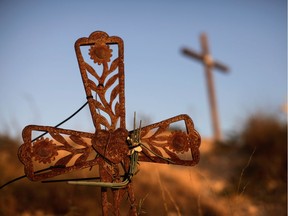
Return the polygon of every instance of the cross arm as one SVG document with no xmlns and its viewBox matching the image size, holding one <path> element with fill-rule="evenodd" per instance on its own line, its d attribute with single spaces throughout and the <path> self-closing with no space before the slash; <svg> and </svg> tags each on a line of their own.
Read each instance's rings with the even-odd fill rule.
<svg viewBox="0 0 288 216">
<path fill-rule="evenodd" d="M 97 165 L 96 154 L 92 147 L 91 141 L 94 135 L 95 134 L 89 133 L 46 126 L 32 125 L 28 125 L 23 130 L 22 134 L 24 142 L 19 148 L 18 153 L 19 160 L 24 164 L 25 173 L 30 180 L 37 181 L 74 171 L 80 169 Z M 43 133 L 39 138 L 32 139 L 33 133 Z"/>
<path fill-rule="evenodd" d="M 181 50 L 184 55 L 192 58 L 202 62 L 202 63 L 206 64 L 205 62 L 205 55 L 201 54 L 198 53 L 193 50 L 185 48 L 184 48 Z M 212 68 L 213 66 L 216 70 L 217 69 L 222 72 L 227 73 L 229 70 L 228 66 L 218 61 L 213 61 L 213 60 L 209 54 L 206 55 L 206 59 L 208 55 L 208 58 L 212 59 Z"/>
<path fill-rule="evenodd" d="M 183 54 L 189 57 L 193 58 L 202 62 L 204 61 L 204 58 L 202 54 L 198 54 L 198 53 L 190 49 L 184 48 L 183 47 L 182 52 Z"/>
<path fill-rule="evenodd" d="M 229 70 L 228 66 L 224 65 L 224 64 L 217 61 L 215 62 L 213 62 L 213 64 L 214 68 L 215 68 L 221 71 L 222 72 L 226 73 L 230 71 Z"/>
<path fill-rule="evenodd" d="M 199 149 L 201 141 L 201 138 L 197 131 L 194 129 L 194 125 L 192 119 L 188 115 L 182 114 L 145 127 L 141 128 L 141 143 L 145 146 L 139 156 L 139 161 L 153 162 L 158 163 L 169 163 L 177 165 L 194 166 L 199 162 L 200 156 Z M 179 129 L 173 130 L 174 123 L 178 123 L 183 122 L 186 129 L 185 131 Z"/>
</svg>

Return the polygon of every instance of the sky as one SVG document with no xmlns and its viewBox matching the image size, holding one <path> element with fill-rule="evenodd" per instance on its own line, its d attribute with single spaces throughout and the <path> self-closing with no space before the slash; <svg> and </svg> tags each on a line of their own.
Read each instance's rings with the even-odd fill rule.
<svg viewBox="0 0 288 216">
<path fill-rule="evenodd" d="M 193 120 L 195 127 L 202 137 L 212 137 L 212 129 L 204 69 L 202 64 L 183 55 L 180 50 L 185 47 L 201 52 L 199 37 L 203 31 L 207 34 L 212 57 L 228 65 L 231 71 L 226 75 L 216 70 L 213 71 L 221 127 L 223 135 L 228 135 L 239 127 L 248 115 L 259 110 L 281 114 L 281 107 L 287 103 L 287 2 L 283 0 L 252 0 L 238 1 L 234 0 L 200 1 L 193 0 L 139 1 L 112 1 L 75 1 L 71 0 L 51 1 L 32 1 L 0 0 L 0 133 L 7 133 L 13 136 L 20 137 L 22 129 L 27 125 L 32 124 L 54 126 L 69 116 L 86 102 L 86 98 L 74 49 L 74 43 L 78 38 L 87 37 L 93 32 L 98 30 L 120 37 L 124 40 L 126 112 L 127 128 L 132 130 L 133 113 L 137 112 L 137 120 L 143 119 L 148 123 L 157 122 L 186 112 Z M 94 131 L 88 106 L 76 116 L 61 127 L 90 132 Z"/>
</svg>

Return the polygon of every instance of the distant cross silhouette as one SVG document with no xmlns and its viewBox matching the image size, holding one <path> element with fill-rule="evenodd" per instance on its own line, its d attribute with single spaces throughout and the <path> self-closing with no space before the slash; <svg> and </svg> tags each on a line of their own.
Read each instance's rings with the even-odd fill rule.
<svg viewBox="0 0 288 216">
<path fill-rule="evenodd" d="M 217 69 L 222 72 L 226 73 L 229 70 L 227 66 L 217 61 L 213 60 L 213 59 L 209 52 L 208 42 L 207 37 L 205 33 L 202 33 L 200 37 L 202 49 L 202 53 L 198 53 L 190 49 L 184 48 L 182 50 L 183 54 L 187 56 L 195 59 L 201 61 L 204 65 L 205 69 L 205 73 L 208 91 L 208 95 L 209 99 L 211 116 L 212 119 L 213 131 L 214 140 L 218 141 L 221 140 L 222 136 L 221 132 L 219 119 L 217 107 L 216 97 L 214 83 L 212 70 L 213 68 Z"/>
<path fill-rule="evenodd" d="M 200 136 L 195 129 L 191 118 L 187 115 L 183 114 L 146 126 L 136 128 L 136 122 L 134 116 L 134 128 L 131 132 L 126 129 L 125 116 L 124 71 L 124 47 L 122 39 L 116 36 L 109 36 L 106 32 L 96 31 L 88 37 L 78 39 L 75 44 L 75 50 L 93 123 L 95 127 L 95 133 L 84 132 L 59 128 L 58 125 L 54 127 L 33 125 L 26 126 L 23 131 L 24 144 L 20 146 L 18 154 L 20 160 L 24 165 L 25 174 L 30 180 L 37 181 L 42 180 L 85 168 L 90 168 L 97 165 L 99 177 L 92 179 L 63 179 L 72 184 L 91 185 L 101 187 L 101 197 L 102 215 L 120 215 L 120 203 L 125 200 L 129 202 L 129 215 L 137 215 L 137 207 L 133 190 L 132 179 L 136 173 L 138 161 L 189 166 L 196 165 L 199 161 L 199 148 L 201 140 Z M 184 130 L 172 130 L 173 126 L 181 122 L 185 126 Z"/>
</svg>

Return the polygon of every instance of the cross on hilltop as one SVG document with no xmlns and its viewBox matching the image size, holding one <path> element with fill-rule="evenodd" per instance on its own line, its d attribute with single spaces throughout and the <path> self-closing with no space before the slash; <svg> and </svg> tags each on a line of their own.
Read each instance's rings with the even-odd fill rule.
<svg viewBox="0 0 288 216">
<path fill-rule="evenodd" d="M 215 141 L 218 141 L 222 139 L 222 137 L 219 120 L 217 106 L 216 97 L 212 70 L 213 68 L 217 69 L 221 72 L 226 73 L 230 70 L 229 69 L 228 67 L 222 63 L 213 59 L 209 51 L 208 42 L 208 41 L 207 37 L 205 33 L 201 33 L 200 40 L 202 49 L 202 53 L 199 53 L 194 51 L 190 49 L 184 48 L 182 49 L 182 53 L 187 56 L 202 62 L 205 68 L 205 73 L 208 91 L 208 95 L 209 99 L 211 115 L 213 128 L 213 137 Z"/>
</svg>

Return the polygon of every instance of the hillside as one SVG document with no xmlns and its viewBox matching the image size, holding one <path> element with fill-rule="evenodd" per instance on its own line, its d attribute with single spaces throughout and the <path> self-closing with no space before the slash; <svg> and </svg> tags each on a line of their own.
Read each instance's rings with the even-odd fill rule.
<svg viewBox="0 0 288 216">
<path fill-rule="evenodd" d="M 287 215 L 287 127 L 270 119 L 262 118 L 256 120 L 252 118 L 247 121 L 247 125 L 241 133 L 223 143 L 214 143 L 210 140 L 203 139 L 201 147 L 201 161 L 196 167 L 184 167 L 169 165 L 160 165 L 148 163 L 140 163 L 139 167 L 140 171 L 134 178 L 134 186 L 140 215 L 188 215 L 211 216 L 243 216 L 250 215 L 254 216 Z M 22 179 L 0 190 L 0 215 L 38 215 L 101 215 L 100 206 L 100 189 L 95 187 L 69 185 L 65 183 L 48 183 L 31 182 L 26 179 Z M 2 135 L 0 141 L 0 161 L 1 185 L 15 177 L 23 175 L 23 168 L 17 157 L 18 142 Z M 97 169 L 93 168 L 92 171 L 85 170 L 76 174 L 82 176 L 91 175 Z"/>
</svg>

